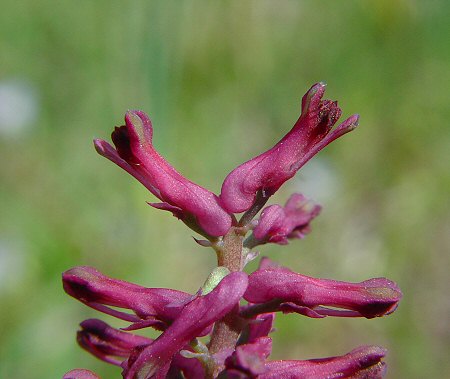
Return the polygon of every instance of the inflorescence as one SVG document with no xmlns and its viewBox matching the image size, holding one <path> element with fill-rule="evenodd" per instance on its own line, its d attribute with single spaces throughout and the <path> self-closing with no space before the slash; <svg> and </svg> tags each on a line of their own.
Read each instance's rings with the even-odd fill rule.
<svg viewBox="0 0 450 379">
<path fill-rule="evenodd" d="M 311 318 L 338 317 L 359 317 L 372 318 L 387 315 L 396 309 L 403 294 L 395 283 L 384 278 L 376 278 L 357 283 L 352 283 L 309 277 L 279 266 L 267 258 L 262 258 L 258 269 L 249 275 L 243 271 L 247 263 L 259 256 L 254 247 L 269 243 L 284 245 L 293 239 L 303 238 L 310 230 L 310 224 L 322 208 L 301 194 L 294 193 L 284 205 L 266 205 L 268 199 L 310 159 L 331 142 L 358 126 L 358 115 L 353 115 L 333 129 L 342 112 L 336 101 L 324 100 L 325 84 L 317 83 L 303 96 L 301 115 L 291 130 L 271 149 L 235 168 L 225 179 L 219 196 L 183 177 L 155 150 L 152 143 L 153 131 L 150 119 L 142 111 L 127 111 L 124 126 L 116 127 L 112 134 L 113 146 L 102 140 L 94 140 L 96 151 L 119 166 L 140 181 L 160 202 L 148 204 L 152 207 L 170 212 L 203 238 L 195 240 L 199 245 L 213 248 L 217 255 L 218 265 L 195 295 L 172 289 L 148 288 L 106 276 L 91 267 L 75 267 L 63 273 L 63 287 L 68 294 L 90 307 L 127 322 L 127 327 L 116 329 L 96 318 L 83 321 L 76 337 L 80 346 L 105 362 L 121 367 L 124 379 L 171 378 L 201 379 L 206 378 L 257 378 L 261 379 L 290 378 L 382 378 L 386 369 L 384 358 L 386 350 L 377 346 L 361 346 L 342 356 L 309 360 L 270 360 L 272 326 L 276 313 L 297 313 Z M 88 370 L 76 369 L 65 374 L 64 379 L 96 379 L 97 375 Z M 155 340 L 129 332 L 149 327 L 162 332 Z"/>
</svg>

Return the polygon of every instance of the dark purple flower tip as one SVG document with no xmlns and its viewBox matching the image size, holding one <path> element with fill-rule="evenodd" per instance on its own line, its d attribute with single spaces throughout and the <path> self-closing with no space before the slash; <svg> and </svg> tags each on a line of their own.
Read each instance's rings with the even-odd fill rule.
<svg viewBox="0 0 450 379">
<path fill-rule="evenodd" d="M 249 284 L 244 298 L 255 306 L 251 305 L 241 312 L 247 316 L 251 315 L 254 310 L 263 313 L 271 311 L 295 312 L 312 317 L 334 316 L 349 317 L 363 317 L 370 318 L 383 316 L 392 313 L 397 307 L 402 295 L 398 286 L 393 282 L 384 278 L 371 279 L 358 283 L 352 283 L 323 279 L 316 279 L 293 272 L 285 268 L 259 270 L 249 275 Z"/>
<path fill-rule="evenodd" d="M 63 379 L 99 379 L 101 378 L 91 371 L 83 369 L 75 369 L 66 373 L 63 377 Z"/>
<path fill-rule="evenodd" d="M 151 339 L 122 331 L 111 327 L 103 321 L 96 319 L 89 319 L 84 321 L 80 324 L 81 330 L 77 332 L 77 340 L 80 346 L 84 349 L 105 362 L 120 366 L 124 360 L 128 358 L 131 353 L 136 347 L 149 345 L 152 341 Z"/>
<path fill-rule="evenodd" d="M 80 324 L 82 328 L 77 334 L 77 340 L 81 347 L 103 361 L 119 366 L 132 355 L 143 350 L 147 346 L 152 343 L 151 339 L 122 331 L 111 327 L 102 321 L 95 319 L 89 319 Z M 187 359 L 178 354 L 174 358 L 168 372 L 169 377 L 181 377 L 181 372 L 184 378 L 189 379 L 202 379 L 204 376 L 204 370 L 200 362 L 195 359 Z"/>
<path fill-rule="evenodd" d="M 225 208 L 231 213 L 243 212 L 251 208 L 255 201 L 257 193 L 261 192 L 267 197 L 276 192 L 284 182 L 293 177 L 298 170 L 312 157 L 335 139 L 352 130 L 357 126 L 359 115 L 353 115 L 332 131 L 330 131 L 341 115 L 341 111 L 336 102 L 328 100 L 322 100 L 325 90 L 325 83 L 317 83 L 305 94 L 302 100 L 302 112 L 300 117 L 288 134 L 284 137 L 271 149 L 237 167 L 225 178 L 220 197 Z"/>
<path fill-rule="evenodd" d="M 63 273 L 63 287 L 68 294 L 89 306 L 95 309 L 118 318 L 135 323 L 136 328 L 150 326 L 160 330 L 164 329 L 176 318 L 186 302 L 191 299 L 192 295 L 179 291 L 161 288 L 147 288 L 124 281 L 107 277 L 92 267 L 80 266 L 71 269 Z M 111 306 L 130 310 L 134 313 L 124 312 L 111 308 Z"/>
<path fill-rule="evenodd" d="M 154 149 L 152 141 L 153 131 L 150 119 L 143 111 L 127 111 L 125 118 L 125 125 L 115 129 L 111 136 L 116 149 L 103 140 L 94 140 L 97 152 L 113 162 L 136 178 L 158 198 L 168 205 L 156 206 L 161 209 L 174 211 L 175 216 L 184 220 L 185 217 L 194 219 L 205 233 L 212 236 L 220 236 L 225 235 L 231 226 L 232 220 L 230 215 L 222 208 L 216 195 L 202 187 L 186 179 L 180 174 Z"/>
<path fill-rule="evenodd" d="M 247 274 L 240 272 L 233 272 L 223 278 L 220 282 L 212 291 L 205 295 L 200 294 L 185 306 L 176 319 L 153 343 L 141 351 L 137 356 L 130 359 L 127 365 L 124 365 L 123 375 L 125 379 L 144 378 L 149 378 L 154 376 L 161 375 L 167 371 L 171 361 L 175 354 L 185 347 L 192 339 L 196 337 L 206 328 L 219 320 L 233 308 L 237 305 L 246 289 L 248 282 Z"/>
<path fill-rule="evenodd" d="M 254 236 L 258 244 L 270 242 L 281 244 L 288 244 L 288 239 L 297 238 L 304 238 L 305 235 L 310 232 L 310 223 L 320 212 L 321 206 L 314 203 L 301 194 L 293 194 L 288 200 L 284 207 L 277 205 L 272 205 L 265 208 L 262 212 L 257 225 L 254 230 Z"/>
<path fill-rule="evenodd" d="M 382 360 L 386 354 L 386 350 L 377 346 L 364 346 L 358 348 L 343 356 L 308 360 L 296 360 L 272 361 L 266 362 L 265 367 L 266 371 L 259 376 L 258 379 L 296 379 L 300 378 L 305 379 L 334 378 L 369 379 L 378 379 L 384 376 L 386 369 L 386 365 Z"/>
</svg>

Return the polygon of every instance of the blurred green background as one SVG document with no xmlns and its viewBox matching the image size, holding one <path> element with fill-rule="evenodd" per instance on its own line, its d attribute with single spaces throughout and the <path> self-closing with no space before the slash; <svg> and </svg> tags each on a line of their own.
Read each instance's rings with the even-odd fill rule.
<svg viewBox="0 0 450 379">
<path fill-rule="evenodd" d="M 76 265 L 92 265 L 108 275 L 152 287 L 169 287 L 195 292 L 215 263 L 214 253 L 193 243 L 191 232 L 169 214 L 149 208 L 144 201 L 154 199 L 140 184 L 109 162 L 94 153 L 92 137 L 108 139 L 113 127 L 121 124 L 126 110 L 136 108 L 146 111 L 153 119 L 155 147 L 181 172 L 194 181 L 218 193 L 224 176 L 235 166 L 270 147 L 289 130 L 299 115 L 301 95 L 316 81 L 328 82 L 327 98 L 338 99 L 344 116 L 361 113 L 360 127 L 319 154 L 272 199 L 283 203 L 292 191 L 302 191 L 325 206 L 321 215 L 313 224 L 313 231 L 305 240 L 292 242 L 288 247 L 264 246 L 261 252 L 303 274 L 353 281 L 384 275 L 398 282 L 405 296 L 397 312 L 383 319 L 309 319 L 298 315 L 278 316 L 273 358 L 302 359 L 343 354 L 362 344 L 378 344 L 388 347 L 388 378 L 450 378 L 449 277 L 450 219 L 448 197 L 450 190 L 449 159 L 450 54 L 448 18 L 450 3 L 445 1 L 222 1 L 21 1 L 3 0 L 0 18 L 0 205 L 0 377 L 11 379 L 59 378 L 72 367 L 92 368 L 105 378 L 120 377 L 119 370 L 97 360 L 76 346 L 74 335 L 81 320 L 96 316 L 119 327 L 125 324 L 92 311 L 62 292 L 60 273 Z"/>
</svg>

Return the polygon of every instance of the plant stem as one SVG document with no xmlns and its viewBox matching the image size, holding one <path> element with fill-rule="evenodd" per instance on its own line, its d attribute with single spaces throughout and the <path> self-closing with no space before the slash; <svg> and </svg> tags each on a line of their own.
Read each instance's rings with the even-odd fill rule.
<svg viewBox="0 0 450 379">
<path fill-rule="evenodd" d="M 232 227 L 228 233 L 224 236 L 221 247 L 217 249 L 218 262 L 218 266 L 223 266 L 227 268 L 232 272 L 237 271 L 242 271 L 243 265 L 243 241 L 244 237 L 241 232 L 241 228 Z"/>
<path fill-rule="evenodd" d="M 239 315 L 239 305 L 237 304 L 231 311 L 215 324 L 209 345 L 209 350 L 210 354 L 214 354 L 226 348 L 231 348 L 234 350 L 236 343 L 245 324 Z M 243 268 L 243 242 L 244 236 L 241 228 L 232 227 L 228 233 L 224 237 L 220 248 L 217 248 L 218 266 L 222 266 L 226 267 L 231 271 L 241 271 Z M 208 373 L 208 378 L 215 378 L 224 367 L 216 367 L 214 372 Z"/>
<path fill-rule="evenodd" d="M 270 197 L 271 196 L 263 191 L 258 191 L 256 198 L 254 203 L 250 209 L 246 211 L 239 221 L 239 226 L 244 226 L 248 224 L 257 214 L 264 206 Z"/>
</svg>

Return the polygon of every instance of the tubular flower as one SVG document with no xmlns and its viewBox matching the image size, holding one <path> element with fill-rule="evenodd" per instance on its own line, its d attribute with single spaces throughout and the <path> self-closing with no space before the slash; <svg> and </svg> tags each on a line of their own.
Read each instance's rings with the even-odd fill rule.
<svg viewBox="0 0 450 379">
<path fill-rule="evenodd" d="M 123 375 L 125 379 L 142 378 L 149 378 L 155 375 L 164 376 L 169 368 L 173 356 L 177 353 L 203 330 L 222 318 L 227 313 L 236 306 L 246 289 L 248 282 L 247 275 L 242 272 L 233 272 L 223 278 L 217 286 L 210 292 L 205 295 L 200 294 L 185 306 L 175 321 L 150 345 L 141 351 L 140 354 L 125 367 Z"/>
<path fill-rule="evenodd" d="M 154 340 L 122 331 L 111 327 L 102 321 L 94 319 L 90 319 L 80 323 L 81 329 L 77 334 L 77 339 L 80 346 L 98 358 L 108 363 L 120 366 L 133 354 L 142 350 L 153 342 Z M 204 371 L 201 364 L 198 360 L 185 358 L 178 354 L 176 354 L 169 369 L 174 375 L 182 373 L 186 379 L 201 379 L 204 375 Z M 185 347 L 189 350 L 189 345 Z"/>
<path fill-rule="evenodd" d="M 265 366 L 266 372 L 259 376 L 258 379 L 296 379 L 300 378 L 305 379 L 334 378 L 365 379 L 378 379 L 384 376 L 386 369 L 386 365 L 382 360 L 386 354 L 386 350 L 377 346 L 364 346 L 353 350 L 349 353 L 342 356 L 318 359 L 306 360 L 290 360 L 272 361 L 266 362 Z"/>
<path fill-rule="evenodd" d="M 129 329 L 136 329 L 150 326 L 159 330 L 164 330 L 178 315 L 185 304 L 191 299 L 192 295 L 176 290 L 160 288 L 147 288 L 124 281 L 110 278 L 91 267 L 82 266 L 73 268 L 63 273 L 63 287 L 67 293 L 90 307 L 123 320 L 129 321 L 133 323 Z M 111 308 L 111 306 L 130 310 L 134 313 L 128 313 Z"/>
<path fill-rule="evenodd" d="M 368 379 L 378 379 L 384 376 L 386 369 L 386 365 L 382 360 L 386 354 L 386 350 L 377 346 L 364 346 L 357 348 L 342 356 L 307 360 L 290 360 L 268 361 L 266 360 L 270 352 L 271 346 L 269 337 L 259 339 L 252 344 L 238 346 L 233 354 L 226 362 L 226 369 L 223 378 L 228 378 L 245 379 L 249 378 L 268 379 L 312 379 L 333 378 Z"/>
<path fill-rule="evenodd" d="M 384 377 L 386 366 L 383 361 L 386 351 L 378 346 L 362 346 L 342 356 L 305 360 L 270 360 L 273 326 L 276 312 L 301 314 L 313 318 L 323 318 L 327 316 L 373 318 L 388 315 L 397 308 L 402 294 L 396 283 L 384 278 L 375 278 L 356 283 L 314 278 L 291 271 L 263 257 L 257 270 L 248 275 L 243 271 L 246 264 L 260 255 L 253 248 L 267 243 L 286 244 L 292 239 L 300 239 L 310 232 L 310 223 L 320 213 L 321 207 L 300 194 L 293 194 L 284 206 L 270 205 L 263 209 L 268 199 L 313 156 L 331 142 L 354 128 L 358 122 L 358 115 L 353 115 L 332 131 L 342 112 L 335 101 L 322 100 L 326 85 L 318 82 L 303 97 L 301 115 L 291 131 L 271 149 L 238 167 L 229 174 L 223 183 L 220 197 L 184 178 L 157 153 L 152 144 L 152 127 L 149 118 L 141 111 L 127 111 L 124 125 L 115 129 L 111 137 L 116 148 L 101 140 L 94 140 L 97 151 L 135 177 L 162 202 L 149 205 L 171 212 L 193 230 L 203 235 L 206 239 L 193 239 L 204 248 L 212 248 L 217 256 L 217 265 L 196 295 L 176 290 L 161 288 L 148 288 L 106 276 L 90 266 L 75 267 L 63 273 L 63 287 L 67 293 L 89 307 L 127 322 L 126 328 L 116 329 L 97 319 L 83 321 L 76 339 L 81 347 L 105 362 L 121 367 L 123 379 L 333 379 L 344 378 L 375 379 Z M 95 373 L 82 369 L 69 371 L 63 379 L 99 379 Z M 154 339 L 132 334 L 128 331 L 150 327 L 162 332 Z M 235 212 L 245 212 L 238 222 Z"/>
<path fill-rule="evenodd" d="M 270 242 L 283 245 L 288 243 L 288 239 L 298 238 L 300 239 L 310 232 L 310 227 L 309 223 L 320 213 L 321 206 L 309 201 L 303 194 L 292 194 L 284 207 L 277 205 L 272 205 L 267 207 L 263 210 L 253 233 L 255 240 L 255 244 L 259 245 Z"/>
<path fill-rule="evenodd" d="M 225 178 L 220 197 L 225 208 L 230 212 L 242 212 L 248 210 L 255 202 L 257 193 L 262 193 L 265 197 L 269 197 L 277 191 L 284 182 L 293 177 L 298 170 L 312 157 L 331 142 L 357 127 L 359 115 L 354 115 L 350 117 L 332 131 L 330 131 L 341 115 L 341 110 L 335 101 L 327 100 L 322 100 L 325 90 L 325 83 L 317 83 L 303 96 L 301 116 L 289 133 L 285 136 L 271 149 L 237 167 Z"/>
<path fill-rule="evenodd" d="M 116 148 L 115 149 L 105 141 L 97 139 L 94 142 L 97 152 L 113 162 L 136 178 L 152 193 L 164 203 L 150 204 L 157 208 L 171 211 L 176 216 L 195 228 L 198 226 L 210 236 L 224 236 L 231 226 L 231 216 L 222 208 L 216 195 L 202 187 L 186 179 L 180 174 L 154 149 L 152 141 L 153 131 L 150 119 L 143 111 L 127 111 L 125 118 L 125 125 L 116 128 L 112 134 L 112 140 Z"/>
<path fill-rule="evenodd" d="M 263 313 L 270 311 L 296 312 L 314 318 L 321 318 L 326 316 L 357 317 L 375 318 L 392 313 L 397 307 L 402 295 L 401 291 L 395 283 L 384 278 L 376 278 L 357 283 L 350 283 L 325 279 L 316 279 L 293 272 L 285 268 L 258 270 L 249 276 L 249 284 L 244 298 L 252 304 L 241 312 L 245 315 L 250 315 L 254 312 Z"/>
<path fill-rule="evenodd" d="M 136 347 L 141 346 L 146 346 L 153 342 L 151 339 L 126 332 L 113 328 L 101 320 L 93 319 L 89 319 L 84 321 L 80 324 L 81 330 L 77 332 L 77 341 L 81 347 L 103 361 L 119 366 L 121 366 L 122 362 L 127 358 Z"/>
</svg>

